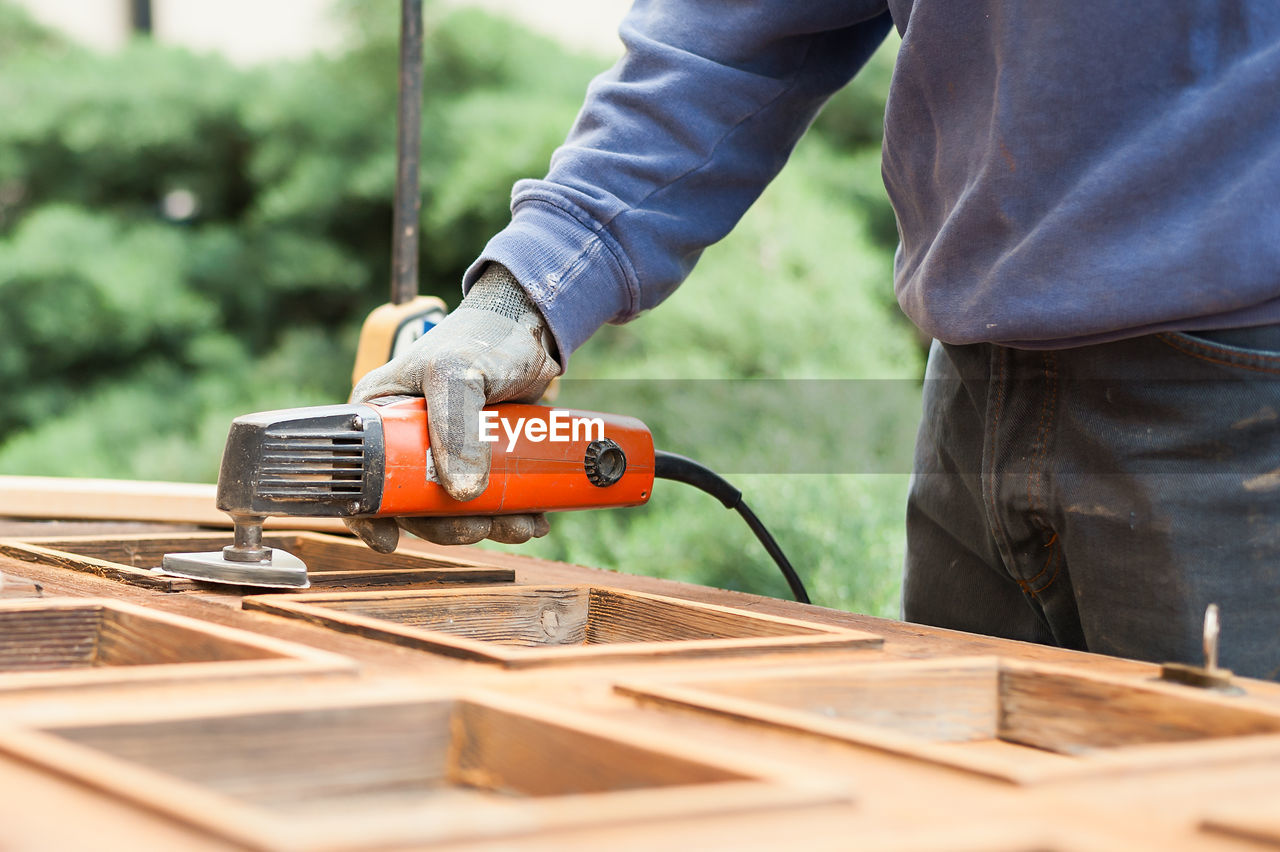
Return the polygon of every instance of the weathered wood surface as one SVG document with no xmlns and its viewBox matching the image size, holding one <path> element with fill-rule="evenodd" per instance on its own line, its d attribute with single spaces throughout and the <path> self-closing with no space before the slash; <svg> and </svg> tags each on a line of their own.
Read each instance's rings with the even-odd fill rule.
<svg viewBox="0 0 1280 852">
<path fill-rule="evenodd" d="M 776 656 L 686 658 L 655 655 L 585 667 L 510 669 L 406 648 L 294 619 L 241 609 L 241 595 L 202 587 L 171 594 L 48 565 L 0 559 L 0 572 L 13 570 L 45 586 L 48 595 L 100 596 L 340 653 L 361 666 L 357 677 L 256 677 L 184 682 L 170 680 L 107 686 L 43 702 L 0 690 L 0 725 L 34 728 L 66 726 L 90 729 L 115 724 L 237 713 L 266 702 L 282 710 L 366 701 L 394 701 L 407 688 L 494 689 L 537 702 L 552 722 L 583 714 L 624 731 L 640 746 L 674 740 L 677 755 L 706 747 L 780 765 L 856 800 L 791 810 L 744 805 L 745 811 L 636 821 L 622 816 L 570 831 L 538 812 L 539 799 L 523 801 L 536 816 L 517 816 L 491 794 L 469 789 L 436 789 L 431 814 L 373 807 L 396 798 L 388 792 L 288 806 L 298 824 L 281 833 L 275 814 L 259 826 L 278 848 L 291 848 L 332 828 L 336 839 L 364 829 L 421 833 L 423 820 L 458 826 L 485 819 L 509 827 L 522 819 L 520 849 L 775 848 L 800 841 L 808 848 L 925 849 L 1236 849 L 1246 842 L 1200 825 L 1216 808 L 1280 790 L 1280 760 L 1268 752 L 1271 734 L 1111 747 L 1069 756 L 994 739 L 922 743 L 922 734 L 867 727 L 912 746 L 951 752 L 950 762 L 923 759 L 849 740 L 798 734 L 783 725 L 731 724 L 722 716 L 641 703 L 611 690 L 618 681 L 671 686 L 721 675 L 751 683 L 837 664 L 841 668 L 925 658 L 992 656 L 1144 683 L 1156 674 L 1155 666 L 928 628 L 781 601 L 467 548 L 447 548 L 407 540 L 401 549 L 447 559 L 460 558 L 513 569 L 519 583 L 544 587 L 607 586 L 867 631 L 884 637 L 883 646 Z M 0 753 L 0 822 L 5 850 L 64 848 L 195 849 L 218 846 L 218 823 L 252 827 L 263 815 L 221 792 L 147 770 L 140 775 L 121 774 L 119 758 L 99 766 L 98 783 L 128 789 L 135 802 L 107 796 L 31 762 Z M 1248 683 L 1250 695 L 1226 704 L 1265 711 L 1280 709 L 1280 686 Z M 1022 764 L 1041 773 L 1040 784 L 1011 785 L 998 774 Z M 953 764 L 965 753 L 983 755 L 995 774 L 957 770 Z M 172 813 L 150 801 L 158 784 L 186 805 Z M 1085 759 L 1105 767 L 1086 776 L 1051 773 Z M 593 809 L 592 794 L 569 794 L 574 812 Z M 952 716 L 955 738 L 964 740 L 962 717 Z M 501 746 L 518 756 L 518 737 Z M 975 704 L 970 718 L 991 718 Z M 919 714 L 915 723 L 927 732 L 927 718 Z M 987 676 L 970 670 L 974 684 Z M 628 793 L 644 799 L 654 790 Z"/>
<path fill-rule="evenodd" d="M 624 726 L 493 695 L 473 694 L 393 702 L 363 701 L 180 716 L 141 713 L 135 721 L 46 725 L 34 730 L 0 730 L 0 752 L 25 760 L 234 842 L 261 849 L 353 849 L 522 834 L 558 829 L 842 801 L 845 794 L 804 781 L 775 765 L 660 737 L 639 738 Z"/>
<path fill-rule="evenodd" d="M 443 558 L 424 553 L 404 551 L 388 554 L 378 554 L 350 538 L 306 532 L 266 532 L 262 540 L 268 546 L 287 550 L 315 567 L 316 572 L 339 572 L 376 571 L 382 573 L 400 570 L 417 571 L 432 568 L 471 568 L 488 570 L 495 578 L 510 577 L 514 572 L 510 569 L 496 568 L 478 560 L 458 556 Z M 166 554 L 185 549 L 215 551 L 233 542 L 229 532 L 198 531 L 163 535 L 152 533 L 125 534 L 103 537 L 99 535 L 26 538 L 24 542 L 48 548 L 139 568 L 151 569 L 159 566 Z"/>
<path fill-rule="evenodd" d="M 994 658 L 961 658 L 903 663 L 878 663 L 792 669 L 762 677 L 757 674 L 724 674 L 657 683 L 652 686 L 678 688 L 684 696 L 706 696 L 710 705 L 718 698 L 735 700 L 734 707 L 774 708 L 796 712 L 795 720 L 807 715 L 816 720 L 843 721 L 904 734 L 932 742 L 966 742 L 996 739 L 1001 716 L 998 688 L 999 662 Z M 619 691 L 644 698 L 650 686 L 629 682 L 619 685 Z"/>
<path fill-rule="evenodd" d="M 0 672 L 38 671 L 92 666 L 97 656 L 97 646 L 102 626 L 102 610 L 98 607 L 53 607 L 43 606 L 38 609 L 0 607 Z"/>
<path fill-rule="evenodd" d="M 344 588 L 510 582 L 515 577 L 512 569 L 460 558 L 449 559 L 418 553 L 377 554 L 351 539 L 306 532 L 265 534 L 264 544 L 291 552 L 306 563 L 313 588 Z M 83 571 L 102 577 L 169 592 L 190 591 L 205 585 L 191 580 L 166 576 L 155 571 L 167 553 L 217 551 L 233 541 L 227 532 L 195 532 L 175 535 L 129 534 L 110 537 L 91 536 L 14 539 L 0 539 L 0 554 L 17 560 Z"/>
<path fill-rule="evenodd" d="M 1164 684 L 992 658 L 962 658 L 793 670 L 752 677 L 713 676 L 654 683 L 622 682 L 615 689 L 638 700 L 711 713 L 730 719 L 846 741 L 1021 784 L 1092 775 L 1154 771 L 1226 761 L 1280 761 L 1280 708 Z"/>
<path fill-rule="evenodd" d="M 999 739 L 1064 754 L 1086 754 L 1098 750 L 1153 743 L 1173 743 L 1220 738 L 1280 733 L 1280 713 L 1251 708 L 1248 704 L 1208 691 L 1185 689 L 1163 684 L 1113 680 L 1078 672 L 1009 664 L 1002 666 L 999 689 L 1001 711 Z"/>
<path fill-rule="evenodd" d="M 878 647 L 880 638 L 869 634 L 642 593 L 590 586 L 521 586 L 402 592 L 362 592 L 248 597 L 244 608 L 302 619 L 339 630 L 415 648 L 514 667 L 704 656 L 710 657 Z"/>
<path fill-rule="evenodd" d="M 100 577 L 160 591 L 171 592 L 194 589 L 198 586 L 193 581 L 156 574 L 149 570 L 58 550 L 35 544 L 12 540 L 0 540 L 0 555 L 12 560 L 84 572 Z"/>
<path fill-rule="evenodd" d="M 0 601 L 0 693 L 154 682 L 191 682 L 209 678 L 243 679 L 252 677 L 355 672 L 355 662 L 321 650 L 203 622 L 107 599 L 45 598 L 37 601 Z"/>
<path fill-rule="evenodd" d="M 161 522 L 230 528 L 230 518 L 215 507 L 216 485 L 204 484 L 26 476 L 0 476 L 0 517 L 27 519 L 62 519 Z M 340 519 L 324 518 L 269 518 L 265 524 L 271 528 L 304 529 L 328 532 L 344 532 Z"/>
</svg>

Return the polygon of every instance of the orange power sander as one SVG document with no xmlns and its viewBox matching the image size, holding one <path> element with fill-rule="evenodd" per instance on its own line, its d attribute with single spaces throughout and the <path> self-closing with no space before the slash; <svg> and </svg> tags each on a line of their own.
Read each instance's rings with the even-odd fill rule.
<svg viewBox="0 0 1280 852">
<path fill-rule="evenodd" d="M 742 515 L 784 573 L 797 600 L 809 601 L 802 583 L 776 543 L 733 486 L 713 472 L 685 457 L 655 450 L 650 430 L 635 418 L 525 404 L 500 404 L 483 410 L 480 437 L 493 441 L 489 485 L 477 498 L 464 502 L 451 498 L 437 480 L 430 452 L 425 405 L 422 398 L 386 397 L 359 404 L 330 405 L 254 413 L 237 418 L 231 426 L 220 469 L 216 503 L 234 522 L 234 543 L 216 552 L 166 554 L 160 570 L 167 574 L 205 582 L 276 588 L 308 588 L 307 567 L 297 556 L 262 544 L 262 524 L 267 516 L 324 517 L 380 517 L 494 515 L 635 506 L 649 501 L 655 477 L 681 481 L 702 489 Z"/>
</svg>

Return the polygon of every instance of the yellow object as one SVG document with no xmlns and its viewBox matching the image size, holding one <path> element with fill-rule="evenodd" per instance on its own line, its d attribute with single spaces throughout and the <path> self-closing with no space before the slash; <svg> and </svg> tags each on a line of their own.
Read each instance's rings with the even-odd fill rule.
<svg viewBox="0 0 1280 852">
<path fill-rule="evenodd" d="M 384 304 L 370 313 L 361 330 L 352 377 L 353 386 L 368 372 L 386 363 L 408 347 L 443 319 L 447 312 L 447 307 L 441 299 L 433 296 L 418 296 L 408 302 L 397 304 Z"/>
</svg>

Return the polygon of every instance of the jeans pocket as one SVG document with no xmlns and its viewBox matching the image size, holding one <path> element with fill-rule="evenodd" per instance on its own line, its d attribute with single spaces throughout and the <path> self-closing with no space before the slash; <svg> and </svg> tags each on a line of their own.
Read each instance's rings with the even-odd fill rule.
<svg viewBox="0 0 1280 852">
<path fill-rule="evenodd" d="M 1189 332 L 1166 332 L 1158 335 L 1161 340 L 1176 350 L 1199 360 L 1255 373 L 1273 373 L 1280 376 L 1280 326 L 1270 325 L 1256 328 Z"/>
</svg>

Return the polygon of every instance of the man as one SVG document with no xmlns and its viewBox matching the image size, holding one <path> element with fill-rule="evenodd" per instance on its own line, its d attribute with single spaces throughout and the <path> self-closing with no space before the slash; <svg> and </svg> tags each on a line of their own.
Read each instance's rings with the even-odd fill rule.
<svg viewBox="0 0 1280 852">
<path fill-rule="evenodd" d="M 426 394 L 437 470 L 450 493 L 463 500 L 484 489 L 488 457 L 474 424 L 485 401 L 535 398 L 594 329 L 656 305 L 687 276 L 703 248 L 725 235 L 777 171 L 826 98 L 849 80 L 894 25 L 903 37 L 886 114 L 883 172 L 900 228 L 895 290 L 906 313 L 934 338 L 908 514 L 904 615 L 913 621 L 1144 659 L 1198 661 L 1201 617 L 1210 601 L 1223 608 L 1223 664 L 1257 677 L 1280 674 L 1280 396 L 1272 379 L 1280 370 L 1280 7 L 1271 2 L 910 0 L 836 2 L 640 0 L 621 27 L 627 55 L 591 85 L 583 110 L 545 179 L 515 185 L 511 224 L 493 239 L 466 275 L 464 303 L 409 354 L 365 378 L 352 398 L 407 392 Z M 418 519 L 402 525 L 436 542 L 522 541 L 546 531 L 544 518 Z M 397 533 L 391 522 L 363 522 L 358 531 L 376 549 L 394 549 Z"/>
</svg>

